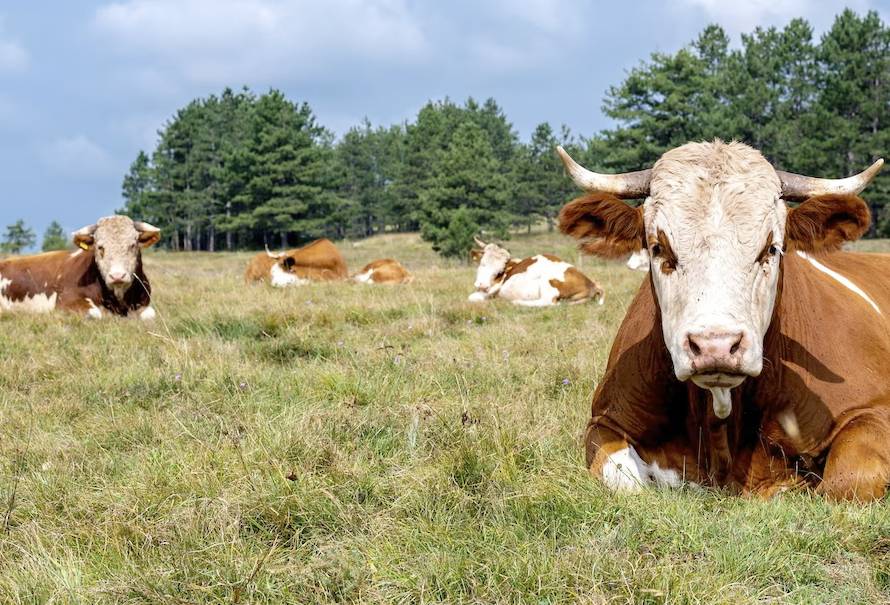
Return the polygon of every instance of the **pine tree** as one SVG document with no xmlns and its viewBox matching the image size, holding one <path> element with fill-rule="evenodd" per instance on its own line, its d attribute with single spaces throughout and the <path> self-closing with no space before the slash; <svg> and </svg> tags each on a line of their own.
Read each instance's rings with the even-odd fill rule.
<svg viewBox="0 0 890 605">
<path fill-rule="evenodd" d="M 35 232 L 26 226 L 24 220 L 20 219 L 14 223 L 7 226 L 2 243 L 0 243 L 0 250 L 12 254 L 19 254 L 24 250 L 34 245 L 36 241 Z"/>
<path fill-rule="evenodd" d="M 44 233 L 42 244 L 42 251 L 47 252 L 57 250 L 63 250 L 67 248 L 69 244 L 68 239 L 61 225 L 56 221 L 52 221 Z"/>
<path fill-rule="evenodd" d="M 428 188 L 421 193 L 420 219 L 422 237 L 433 244 L 433 249 L 446 256 L 466 257 L 472 241 L 461 236 L 455 241 L 455 236 L 464 233 L 467 225 L 472 224 L 501 237 L 506 237 L 510 216 L 507 206 L 508 183 L 484 130 L 474 122 L 468 120 L 458 127 L 447 150 L 443 154 Z"/>
</svg>

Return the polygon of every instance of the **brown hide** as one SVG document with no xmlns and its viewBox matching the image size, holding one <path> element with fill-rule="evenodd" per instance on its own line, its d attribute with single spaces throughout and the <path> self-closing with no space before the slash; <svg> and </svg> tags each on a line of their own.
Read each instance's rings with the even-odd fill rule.
<svg viewBox="0 0 890 605">
<path fill-rule="evenodd" d="M 323 238 L 314 241 L 300 248 L 282 253 L 279 258 L 272 258 L 265 252 L 258 254 L 251 259 L 245 272 L 245 280 L 249 282 L 269 281 L 272 266 L 278 264 L 285 271 L 303 279 L 307 279 L 315 281 L 334 281 L 343 280 L 348 277 L 347 265 L 339 251 L 330 240 Z"/>
<path fill-rule="evenodd" d="M 103 281 L 95 261 L 93 251 L 59 251 L 23 257 L 13 257 L 0 261 L 0 277 L 11 281 L 0 293 L 5 298 L 14 303 L 39 295 L 51 296 L 56 295 L 56 309 L 85 312 L 91 308 L 90 301 L 96 307 L 117 315 L 127 315 L 150 305 L 151 289 L 149 281 L 143 270 L 141 252 L 138 258 L 133 283 L 123 296 L 123 301 L 119 300 Z"/>
<path fill-rule="evenodd" d="M 365 266 L 355 275 L 361 275 L 371 272 L 369 281 L 378 284 L 405 284 L 413 281 L 413 277 L 401 263 L 393 259 L 386 258 L 373 261 Z"/>
<path fill-rule="evenodd" d="M 764 372 L 733 391 L 733 411 L 724 422 L 714 417 L 707 392 L 676 380 L 661 331 L 661 319 L 649 276 L 644 280 L 616 336 L 603 379 L 595 392 L 586 438 L 587 459 L 592 473 L 599 475 L 608 455 L 632 444 L 644 461 L 673 469 L 688 480 L 748 493 L 771 494 L 789 486 L 808 484 L 835 498 L 867 500 L 882 496 L 890 478 L 890 328 L 884 316 L 858 295 L 793 252 L 784 256 L 776 309 L 764 342 Z M 882 312 L 890 309 L 890 283 L 877 277 L 890 275 L 890 256 L 841 252 L 815 257 L 819 263 L 852 281 L 872 299 Z"/>
</svg>

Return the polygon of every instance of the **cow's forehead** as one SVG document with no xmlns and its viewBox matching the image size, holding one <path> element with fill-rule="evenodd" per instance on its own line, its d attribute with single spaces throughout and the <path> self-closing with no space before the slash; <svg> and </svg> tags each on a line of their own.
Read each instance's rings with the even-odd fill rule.
<svg viewBox="0 0 890 605">
<path fill-rule="evenodd" d="M 657 214 L 664 214 L 670 219 L 683 221 L 684 226 L 706 228 L 712 224 L 716 229 L 731 226 L 744 230 L 758 229 L 765 223 L 781 220 L 780 213 L 784 205 L 779 202 L 781 185 L 775 170 L 758 151 L 744 144 L 716 142 L 691 143 L 668 151 L 654 164 L 649 198 L 646 210 L 647 218 L 653 218 Z"/>
<path fill-rule="evenodd" d="M 97 223 L 96 236 L 106 238 L 117 239 L 132 238 L 137 236 L 137 231 L 132 220 L 127 216 L 113 216 L 101 218 Z"/>
</svg>

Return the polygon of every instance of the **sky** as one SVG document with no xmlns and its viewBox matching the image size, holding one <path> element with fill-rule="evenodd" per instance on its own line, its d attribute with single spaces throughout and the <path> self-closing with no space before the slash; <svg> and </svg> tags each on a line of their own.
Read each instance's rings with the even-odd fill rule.
<svg viewBox="0 0 890 605">
<path fill-rule="evenodd" d="M 140 149 L 151 152 L 163 123 L 191 99 L 246 85 L 258 93 L 277 87 L 293 100 L 309 102 L 320 122 L 339 136 L 366 117 L 377 126 L 412 120 L 422 105 L 432 99 L 495 98 L 524 140 L 539 122 L 568 125 L 574 133 L 587 136 L 611 124 L 600 110 L 605 92 L 654 51 L 672 52 L 692 41 L 707 24 L 720 23 L 737 45 L 740 34 L 759 26 L 782 26 L 795 17 L 805 17 L 821 34 L 846 5 L 860 13 L 875 9 L 890 22 L 890 0 L 626 0 L 621 2 L 558 0 L 119 0 L 115 2 L 90 0 L 0 0 L 0 229 L 21 218 L 40 235 L 53 219 L 69 232 L 121 208 L 121 180 Z"/>
</svg>

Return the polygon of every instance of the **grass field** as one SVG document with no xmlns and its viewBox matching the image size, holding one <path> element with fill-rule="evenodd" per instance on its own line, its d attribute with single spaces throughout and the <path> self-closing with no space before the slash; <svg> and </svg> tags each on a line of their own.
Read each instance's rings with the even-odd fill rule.
<svg viewBox="0 0 890 605">
<path fill-rule="evenodd" d="M 472 289 L 473 269 L 438 259 L 416 236 L 406 234 L 341 245 L 353 272 L 370 259 L 393 255 L 417 274 L 413 285 L 398 287 L 321 284 L 282 291 L 244 285 L 241 276 L 248 254 L 151 254 L 146 261 L 160 319 L 151 325 L 125 320 L 90 321 L 71 316 L 0 315 L 0 603 L 853 603 L 890 603 L 890 500 L 867 506 L 831 504 L 804 492 L 766 501 L 734 497 L 714 491 L 649 491 L 633 496 L 612 495 L 585 473 L 580 438 L 613 335 L 643 274 L 584 258 L 582 268 L 606 288 L 606 304 L 528 310 L 500 302 L 476 307 L 464 301 Z M 515 237 L 509 246 L 516 255 L 546 251 L 576 259 L 572 243 L 556 234 Z"/>
</svg>

